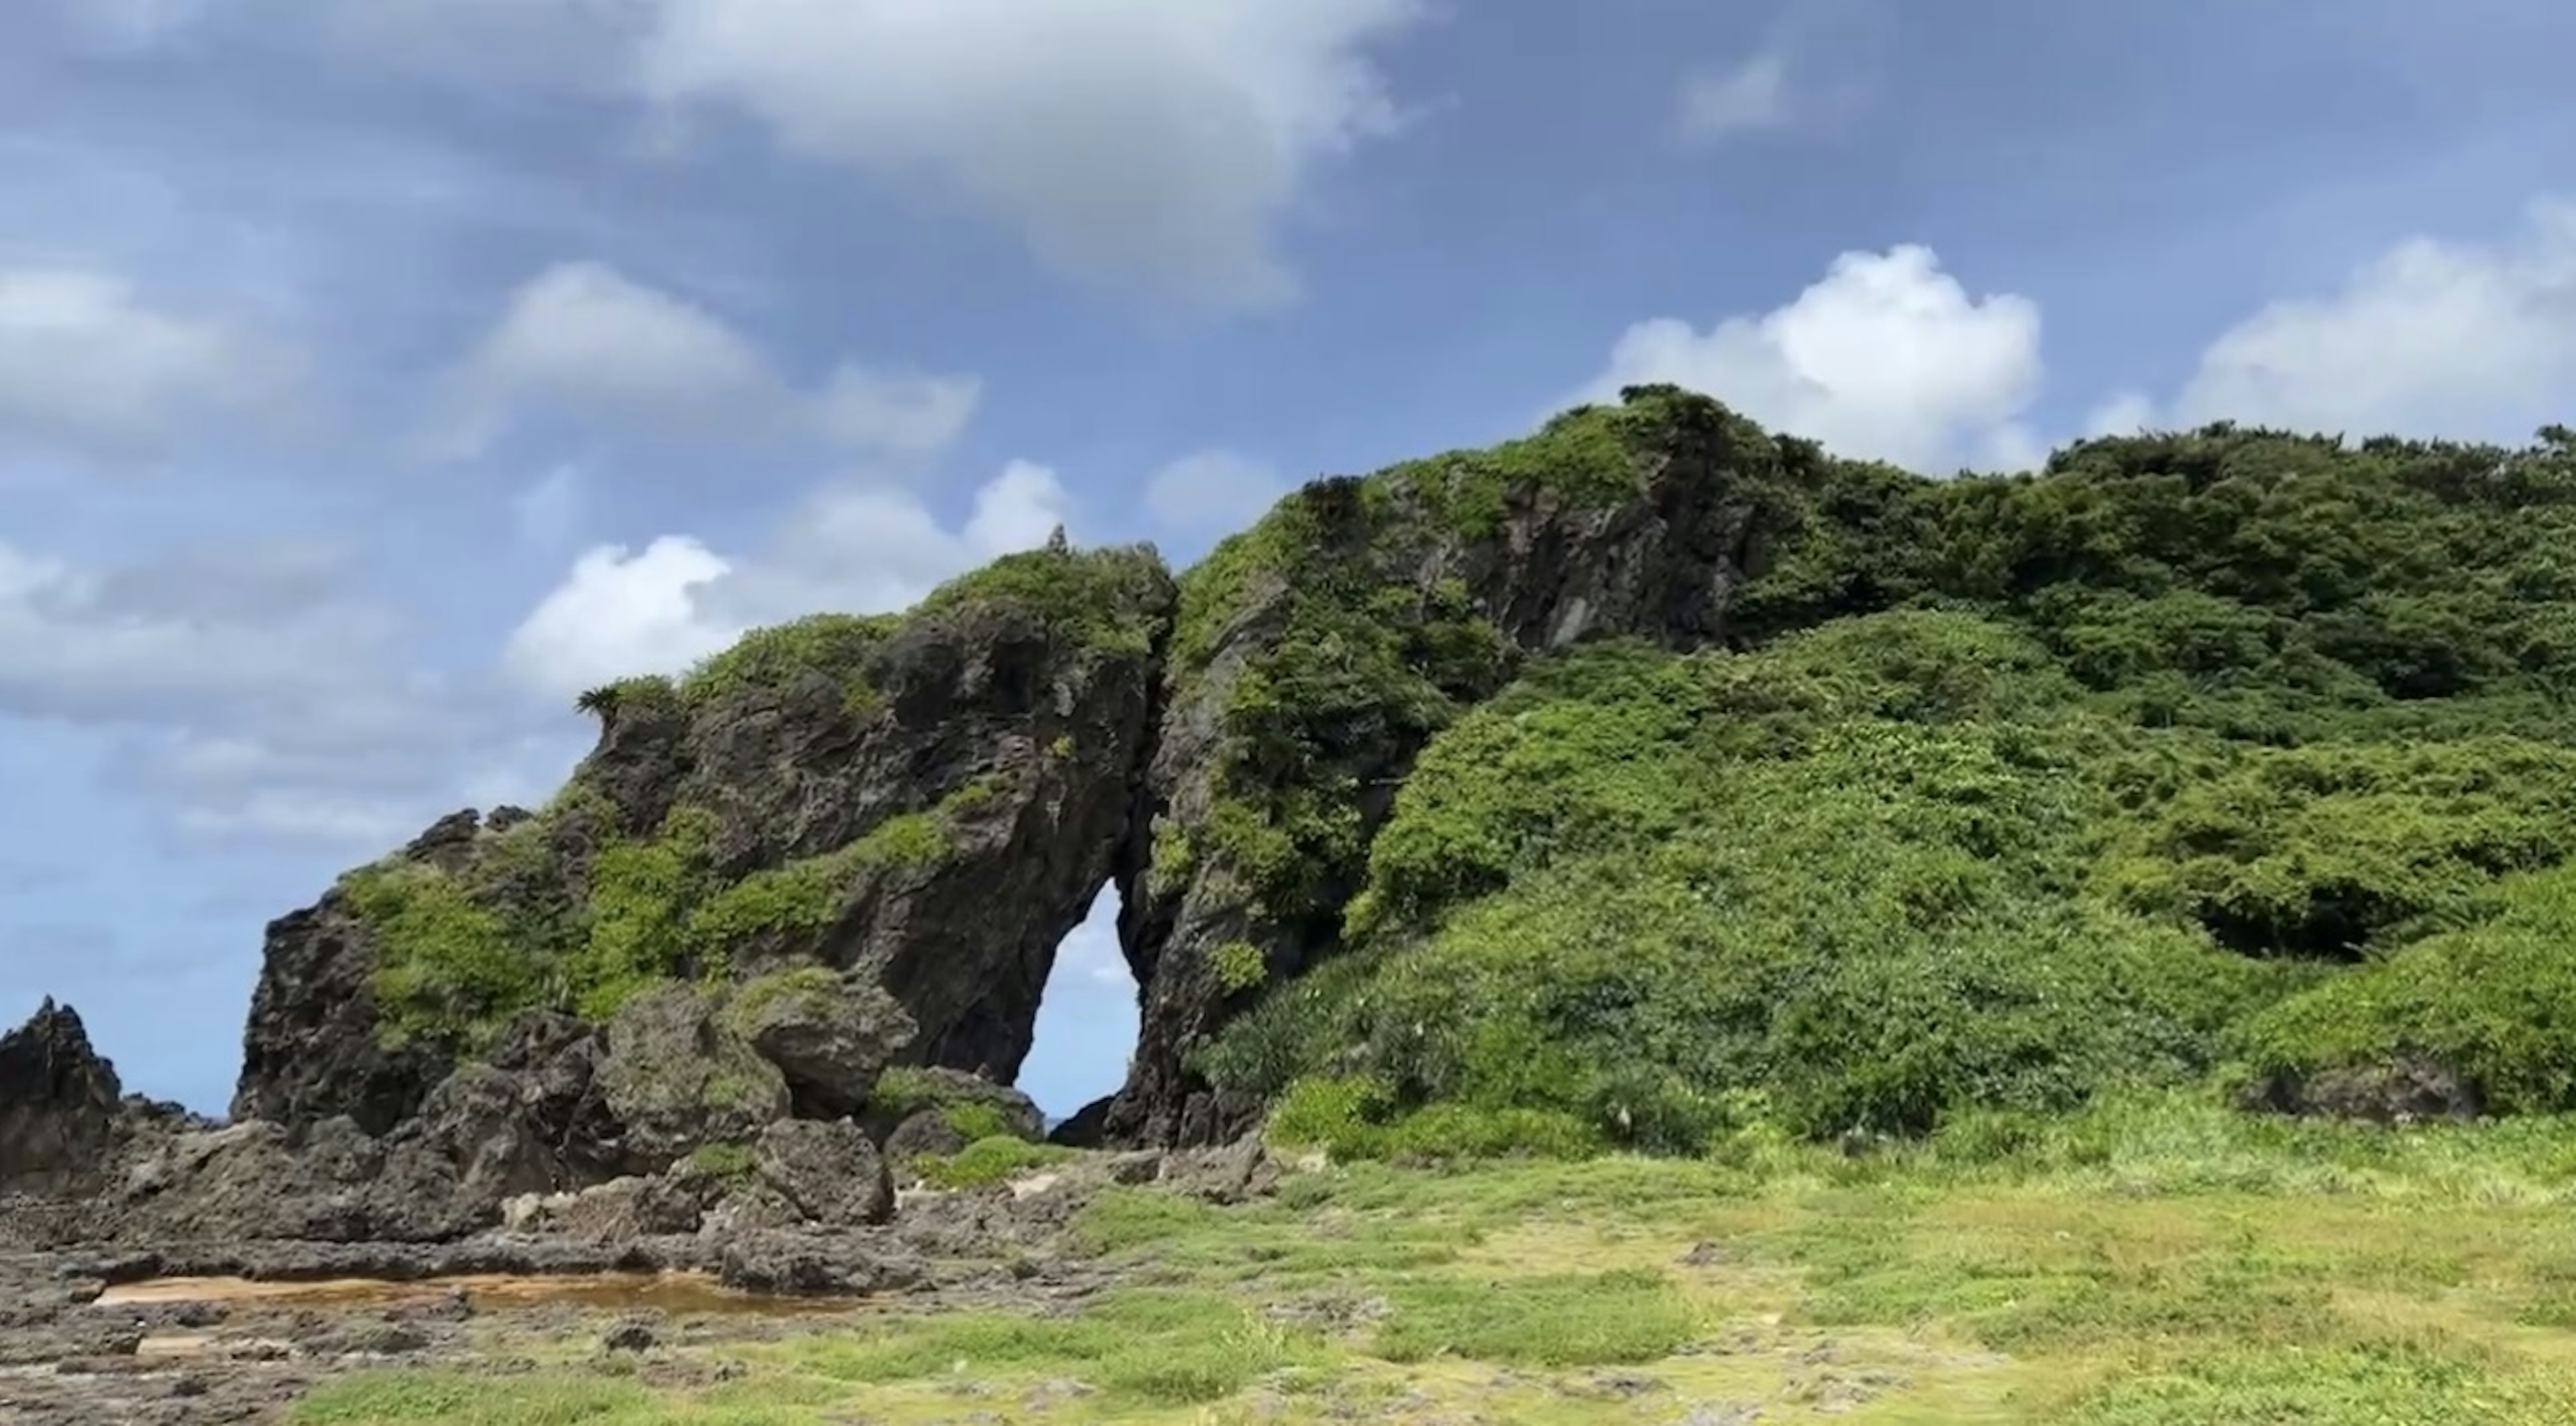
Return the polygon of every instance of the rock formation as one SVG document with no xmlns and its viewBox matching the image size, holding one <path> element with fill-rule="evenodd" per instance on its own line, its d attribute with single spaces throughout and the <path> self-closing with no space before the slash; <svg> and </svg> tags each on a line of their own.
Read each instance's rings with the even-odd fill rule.
<svg viewBox="0 0 2576 1426">
<path fill-rule="evenodd" d="M 1209 1144 L 1236 1137 L 1261 1107 L 1213 1096 L 1189 1069 L 1192 1052 L 1261 993 L 1332 954 L 1372 838 L 1418 752 L 1449 718 L 1508 683 L 1525 654 L 1604 636 L 1691 647 L 1727 639 L 1737 592 L 1805 513 L 1817 452 L 1754 427 L 1712 402 L 1658 387 L 1560 417 L 1530 439 L 1307 486 L 1176 583 L 1150 549 L 1075 551 L 1061 538 L 956 581 L 902 616 L 820 615 L 754 634 L 680 679 L 634 678 L 583 695 L 599 742 L 547 807 L 455 813 L 269 927 L 230 1129 L 164 1133 L 124 1156 L 119 1194 L 135 1221 L 265 1236 L 430 1240 L 570 1203 L 615 1219 L 687 1217 L 724 1198 L 741 1221 L 875 1220 L 885 1159 L 951 1151 L 989 1132 L 1039 1137 L 1036 1108 L 1013 1090 L 1057 944 L 1113 881 L 1122 895 L 1121 942 L 1142 989 L 1143 1027 L 1129 1082 L 1061 1131 L 1079 1143 Z M 41 1095 L 7 1100 L 0 1176 L 58 1188 L 114 1158 L 116 1087 L 65 1012 L 49 1011 L 0 1051 L 0 1086 L 42 1082 Z"/>
<path fill-rule="evenodd" d="M 775 1119 L 861 1117 L 881 1144 L 913 1118 L 909 1148 L 954 1147 L 959 1129 L 868 1101 L 887 1066 L 938 1067 L 1006 1086 L 1020 1068 L 1056 945 L 1113 879 L 1124 902 L 1119 934 L 1142 991 L 1143 1027 L 1129 1083 L 1070 1127 L 1086 1141 L 1185 1145 L 1233 1138 L 1260 1108 L 1211 1096 L 1188 1068 L 1189 1054 L 1261 991 L 1331 954 L 1372 838 L 1414 757 L 1449 717 L 1504 685 L 1526 653 L 1620 635 L 1691 647 L 1725 639 L 1735 594 L 1805 507 L 1815 450 L 1765 433 L 1710 401 L 1658 387 L 1561 417 L 1527 440 L 1307 486 L 1176 584 L 1149 550 L 1074 551 L 1061 539 L 951 584 L 902 617 L 819 616 L 755 634 L 680 680 L 634 679 L 585 694 L 599 744 L 543 811 L 459 812 L 271 928 L 234 1113 L 295 1129 L 342 1117 L 372 1137 L 397 1133 L 438 1103 L 497 1095 L 498 1081 L 460 1080 L 525 1015 L 542 1011 L 595 1034 L 598 1144 L 567 1181 L 665 1166 L 697 1143 L 747 1144 Z"/>
<path fill-rule="evenodd" d="M 1654 387 L 1628 391 L 1623 406 L 1570 411 L 1525 441 L 1411 463 L 1370 478 L 1310 484 L 1189 575 L 1145 795 L 1153 818 L 1120 863 L 1121 941 L 1146 998 L 1129 1082 L 1099 1117 L 1110 1141 L 1205 1144 L 1232 1138 L 1261 1107 L 1211 1096 L 1187 1067 L 1188 1055 L 1263 987 L 1294 977 L 1337 948 L 1342 914 L 1359 885 L 1367 848 L 1415 757 L 1450 715 L 1508 682 L 1521 656 L 1588 638 L 1631 637 L 1685 649 L 1726 640 L 1736 594 L 1804 514 L 1822 455 L 1812 444 L 1770 435 L 1708 399 Z"/>
<path fill-rule="evenodd" d="M 647 1140 L 709 1129 L 636 1106 L 653 1054 L 712 1057 L 746 1046 L 703 1084 L 743 1098 L 741 1132 L 756 1131 L 781 1095 L 812 1115 L 849 1114 L 887 1062 L 946 1066 L 1006 1082 L 1018 1072 L 1056 945 L 1089 908 L 1125 839 L 1176 590 L 1150 551 L 1050 549 L 1012 557 L 947 587 L 905 617 L 820 616 L 753 635 L 682 680 L 634 679 L 584 696 L 602 737 L 561 794 L 542 812 L 450 816 L 394 857 L 352 873 L 313 907 L 272 926 L 234 1113 L 298 1126 L 341 1115 L 378 1134 L 416 1115 L 449 1069 L 482 1053 L 514 1015 L 541 1008 L 612 1026 L 639 999 L 662 1008 L 658 1052 L 610 1044 L 610 1095 Z M 660 990 L 683 982 L 705 987 L 691 1011 Z"/>
<path fill-rule="evenodd" d="M 94 1052 L 78 1013 L 47 998 L 29 1021 L 0 1038 L 0 1193 L 81 1195 L 97 1188 L 120 1138 L 121 1089 L 114 1069 Z"/>
</svg>

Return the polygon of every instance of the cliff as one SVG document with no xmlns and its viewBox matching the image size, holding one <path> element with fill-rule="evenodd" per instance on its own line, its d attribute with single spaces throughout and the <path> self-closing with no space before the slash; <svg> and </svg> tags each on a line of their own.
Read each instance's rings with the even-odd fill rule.
<svg viewBox="0 0 2576 1426">
<path fill-rule="evenodd" d="M 584 695 L 601 737 L 562 792 L 539 812 L 457 813 L 387 860 L 350 873 L 316 905 L 272 924 L 233 1113 L 293 1125 L 344 1115 L 377 1134 L 413 1115 L 442 1075 L 491 1046 L 520 1015 L 547 1010 L 604 1026 L 656 988 L 691 984 L 725 996 L 791 1094 L 846 1113 L 887 1061 L 959 1068 L 1006 1082 L 1018 1072 L 1056 945 L 1086 912 L 1127 832 L 1175 593 L 1151 552 L 1046 550 L 1013 557 L 943 588 L 903 617 L 819 616 L 755 634 L 680 680 L 634 679 Z M 858 1043 L 833 1049 L 834 1027 L 775 1018 L 816 1004 Z"/>
<path fill-rule="evenodd" d="M 746 1145 L 781 1120 L 854 1118 L 882 1141 L 900 1127 L 881 1076 L 939 1071 L 969 1101 L 1017 1075 L 1057 943 L 1112 882 L 1143 1019 L 1128 1082 L 1067 1135 L 1155 1145 L 1226 1140 L 1259 1122 L 1348 1151 L 1697 1146 L 1756 1121 L 1814 1134 L 1920 1132 L 1963 1110 L 2055 1110 L 2128 1084 L 2220 1081 L 2253 1106 L 2393 1115 L 2562 1107 L 2558 935 L 2576 826 L 2576 575 L 2576 441 L 2560 430 L 2521 450 L 2230 429 L 2078 443 L 2033 476 L 1932 481 L 1763 430 L 1706 397 L 1645 387 L 1504 444 L 1311 483 L 1175 580 L 1150 550 L 1040 551 L 1001 560 L 895 617 L 823 615 L 755 634 L 680 679 L 634 679 L 585 695 L 600 741 L 546 808 L 456 814 L 271 927 L 234 1113 L 302 1136 L 336 1121 L 395 1143 L 482 1101 L 549 1104 L 501 1178 L 552 1187 L 667 1167 L 703 1144 Z"/>
</svg>

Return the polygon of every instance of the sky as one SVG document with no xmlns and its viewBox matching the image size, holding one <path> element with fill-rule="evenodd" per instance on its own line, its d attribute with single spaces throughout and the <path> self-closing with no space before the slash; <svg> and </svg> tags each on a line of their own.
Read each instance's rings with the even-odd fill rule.
<svg viewBox="0 0 2576 1426">
<path fill-rule="evenodd" d="M 1526 431 L 1554 409 L 1650 379 L 1702 388 L 1767 424 L 1935 474 L 2020 468 L 2071 437 L 2220 419 L 2519 442 L 2576 414 L 2576 8 L 2556 0 L 1903 0 L 11 0 L 0 26 L 0 1021 L 51 995 L 75 1004 L 132 1089 L 220 1112 L 230 1093 L 264 925 L 453 808 L 542 801 L 588 745 L 574 693 L 616 675 L 681 669 L 747 628 L 823 609 L 886 610 L 1063 522 L 1079 544 L 1150 538 L 1181 565 L 1299 482 Z M 1022 1084 L 1058 1115 L 1115 1086 L 1134 1036 L 1134 990 L 1114 950 L 1111 892 L 1062 952 Z"/>
</svg>

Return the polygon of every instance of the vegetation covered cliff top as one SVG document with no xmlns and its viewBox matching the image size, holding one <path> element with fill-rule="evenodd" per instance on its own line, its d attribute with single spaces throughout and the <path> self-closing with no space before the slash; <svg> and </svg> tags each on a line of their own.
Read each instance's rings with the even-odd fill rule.
<svg viewBox="0 0 2576 1426">
<path fill-rule="evenodd" d="M 584 699 L 610 725 L 600 751 L 546 812 L 483 836 L 462 865 L 395 860 L 352 876 L 349 900 L 387 948 L 374 982 L 390 1033 L 468 1042 L 515 1009 L 548 1004 L 595 1017 L 670 976 L 721 976 L 831 922 L 890 870 L 939 866 L 980 807 L 1041 764 L 1120 795 L 1154 768 L 1135 838 L 1143 968 L 1202 988 L 1154 999 L 1193 1082 L 1274 1104 L 1278 1131 L 1350 1152 L 1699 1146 L 1759 1123 L 1810 1135 L 1923 1133 L 1965 1109 L 2054 1114 L 2138 1085 L 2222 1088 L 2247 1105 L 2384 1114 L 2576 1109 L 2576 716 L 2576 433 L 2553 427 L 2525 448 L 2213 428 L 2076 442 L 2028 474 L 1933 479 L 1832 454 L 1675 388 L 1640 388 L 1514 441 L 1308 485 L 1182 575 L 1177 590 L 1151 550 L 1029 552 L 954 581 L 902 616 L 820 615 L 754 634 L 677 680 L 632 680 Z M 922 726 L 956 776 L 914 787 L 879 763 L 894 683 L 1025 634 L 1053 661 L 1131 680 L 1140 759 L 1089 764 L 1071 736 L 990 758 Z M 853 758 L 889 780 L 864 817 L 769 841 L 742 829 L 742 783 L 774 775 L 729 732 L 821 696 L 844 731 L 804 729 L 793 757 Z M 742 759 L 732 781 L 677 773 L 644 826 L 616 796 L 618 760 L 654 737 Z"/>
</svg>

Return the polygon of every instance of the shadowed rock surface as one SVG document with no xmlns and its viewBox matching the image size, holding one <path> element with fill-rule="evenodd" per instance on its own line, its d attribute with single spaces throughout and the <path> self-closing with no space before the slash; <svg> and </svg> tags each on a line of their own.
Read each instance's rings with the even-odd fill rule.
<svg viewBox="0 0 2576 1426">
<path fill-rule="evenodd" d="M 1152 728 L 1153 698 L 1176 591 L 1151 551 L 1051 549 L 1009 558 L 944 588 L 904 617 L 821 616 L 753 635 L 682 680 L 633 679 L 584 696 L 602 728 L 598 745 L 546 809 L 447 816 L 398 854 L 351 873 L 317 904 L 272 925 L 234 1113 L 298 1128 L 343 1116 L 371 1134 L 388 1134 L 421 1113 L 454 1068 L 486 1058 L 516 1017 L 541 1012 L 608 1030 L 602 1097 L 625 1136 L 618 1152 L 665 1161 L 704 1141 L 744 1142 L 777 1116 L 848 1116 L 889 1062 L 943 1066 L 1006 1081 L 1018 1073 L 1056 947 L 1112 875 Z"/>
<path fill-rule="evenodd" d="M 29 1020 L 0 1038 L 0 1193 L 83 1194 L 99 1186 L 120 1136 L 121 1088 L 114 1069 L 94 1051 L 78 1013 L 47 998 Z"/>
</svg>

